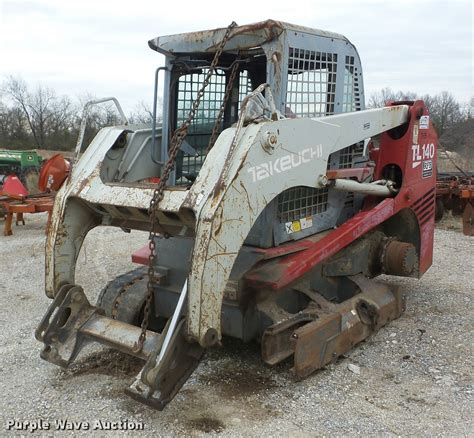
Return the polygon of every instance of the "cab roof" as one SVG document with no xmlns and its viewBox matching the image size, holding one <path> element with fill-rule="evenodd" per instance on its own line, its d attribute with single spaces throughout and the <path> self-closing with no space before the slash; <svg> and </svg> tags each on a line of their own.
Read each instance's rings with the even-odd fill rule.
<svg viewBox="0 0 474 438">
<path fill-rule="evenodd" d="M 226 46 L 226 51 L 248 50 L 260 46 L 277 38 L 285 31 L 291 31 L 309 34 L 316 36 L 349 41 L 343 35 L 331 32 L 291 24 L 270 19 L 268 20 L 233 28 Z M 148 42 L 151 49 L 168 56 L 174 56 L 184 53 L 194 53 L 192 52 L 210 53 L 215 52 L 217 47 L 224 36 L 227 28 L 216 28 L 218 29 L 200 31 L 157 37 Z"/>
</svg>

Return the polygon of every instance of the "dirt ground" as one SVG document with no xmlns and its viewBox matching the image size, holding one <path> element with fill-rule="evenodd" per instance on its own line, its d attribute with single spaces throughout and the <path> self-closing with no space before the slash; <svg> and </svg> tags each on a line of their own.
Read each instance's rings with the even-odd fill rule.
<svg viewBox="0 0 474 438">
<path fill-rule="evenodd" d="M 141 367 L 137 360 L 101 347 L 88 346 L 69 370 L 63 370 L 39 358 L 41 345 L 34 339 L 33 332 L 50 301 L 44 296 L 43 263 L 45 216 L 27 216 L 27 226 L 15 228 L 12 237 L 0 237 L 0 436 L 27 434 L 25 422 L 50 424 L 49 431 L 35 431 L 44 435 L 61 434 L 56 429 L 57 421 L 77 421 L 89 429 L 74 434 L 88 433 L 107 426 L 99 420 L 143 427 L 145 436 L 183 436 L 208 434 L 230 436 L 379 435 L 471 435 L 474 429 L 472 360 L 474 272 L 474 238 L 469 238 L 447 225 L 436 230 L 435 257 L 433 266 L 421 280 L 390 278 L 391 282 L 403 285 L 409 298 L 405 314 L 342 358 L 303 381 L 295 381 L 288 362 L 271 369 L 260 360 L 258 347 L 226 339 L 223 348 L 211 350 L 176 398 L 163 412 L 157 412 L 130 399 L 122 392 Z M 130 252 L 146 243 L 146 234 L 136 232 L 128 235 L 117 229 L 101 228 L 89 235 L 79 259 L 77 281 L 94 301 L 101 288 L 109 279 L 132 268 Z M 118 431 L 101 431 L 101 435 L 117 436 Z M 139 432 L 129 431 L 128 435 L 133 436 Z"/>
</svg>

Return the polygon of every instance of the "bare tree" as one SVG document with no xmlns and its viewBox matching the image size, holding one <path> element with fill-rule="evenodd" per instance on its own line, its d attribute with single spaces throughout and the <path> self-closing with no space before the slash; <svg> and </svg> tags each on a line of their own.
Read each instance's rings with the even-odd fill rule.
<svg viewBox="0 0 474 438">
<path fill-rule="evenodd" d="M 385 88 L 380 91 L 372 94 L 369 99 L 368 108 L 383 107 L 387 101 L 398 101 L 422 99 L 430 112 L 431 117 L 439 135 L 441 135 L 446 129 L 463 120 L 469 118 L 472 113 L 472 103 L 465 106 L 462 110 L 460 104 L 456 100 L 453 95 L 446 91 L 444 91 L 434 96 L 430 95 L 418 96 L 416 93 L 409 91 L 404 92 L 400 91 L 394 92 L 389 88 Z"/>
<path fill-rule="evenodd" d="M 141 100 L 135 107 L 135 109 L 130 115 L 129 119 L 131 123 L 141 124 L 145 124 L 150 125 L 153 119 L 153 111 L 148 104 Z M 160 123 L 162 119 L 162 113 L 161 109 L 162 105 L 161 97 L 158 97 L 157 110 L 157 122 Z"/>
<path fill-rule="evenodd" d="M 378 92 L 371 94 L 368 104 L 368 108 L 377 108 L 385 106 L 388 101 L 400 101 L 415 100 L 417 97 L 416 93 L 409 91 L 393 91 L 390 87 L 386 87 Z"/>
<path fill-rule="evenodd" d="M 4 148 L 27 149 L 31 147 L 30 142 L 30 135 L 27 128 L 27 124 L 25 118 L 21 109 L 14 107 L 9 107 L 0 101 L 0 147 Z"/>
<path fill-rule="evenodd" d="M 39 141 L 36 129 L 36 127 L 33 122 L 33 117 L 29 102 L 30 98 L 27 88 L 26 84 L 23 80 L 15 78 L 11 75 L 7 80 L 3 87 L 4 93 L 12 99 L 14 105 L 18 106 L 20 108 L 24 115 L 28 124 L 35 141 L 37 147 L 41 147 Z"/>
<path fill-rule="evenodd" d="M 441 128 L 444 129 L 445 127 L 452 126 L 462 120 L 462 116 L 459 103 L 452 94 L 444 90 L 439 96 L 440 108 L 440 112 L 439 116 L 441 124 Z"/>
<path fill-rule="evenodd" d="M 470 101 L 463 104 L 461 104 L 461 109 L 462 118 L 467 120 L 468 119 L 472 119 L 472 118 L 474 114 L 474 97 L 471 97 Z"/>
<path fill-rule="evenodd" d="M 21 79 L 10 76 L 5 83 L 3 88 L 6 96 L 8 96 L 12 102 L 12 106 L 21 110 L 26 121 L 34 141 L 35 147 L 47 149 L 54 146 L 57 150 L 63 148 L 52 144 L 52 137 L 56 137 L 56 141 L 61 139 L 58 138 L 60 132 L 64 132 L 68 125 L 75 111 L 74 106 L 68 96 L 58 97 L 52 89 L 39 85 L 34 92 L 30 92 L 25 82 Z"/>
<path fill-rule="evenodd" d="M 438 134 L 441 135 L 448 128 L 461 121 L 465 118 L 461 111 L 460 105 L 456 100 L 452 94 L 446 91 L 444 91 L 435 96 L 424 96 L 423 98 L 430 112 L 430 115 L 435 123 Z"/>
</svg>

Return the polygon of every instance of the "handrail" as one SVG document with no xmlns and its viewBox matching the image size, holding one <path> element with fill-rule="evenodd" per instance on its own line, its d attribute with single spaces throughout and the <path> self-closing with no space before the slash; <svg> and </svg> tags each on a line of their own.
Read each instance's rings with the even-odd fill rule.
<svg viewBox="0 0 474 438">
<path fill-rule="evenodd" d="M 167 67 L 161 66 L 163 67 L 159 67 L 155 70 L 154 89 L 153 111 L 152 128 L 152 135 L 151 154 L 151 158 L 154 164 L 164 164 L 161 160 L 155 156 L 156 142 L 156 126 L 157 122 L 156 118 L 157 114 L 158 87 L 158 83 L 159 75 L 160 71 L 167 70 Z"/>
<path fill-rule="evenodd" d="M 83 144 L 89 109 L 94 105 L 111 101 L 113 101 L 122 119 L 123 125 L 128 125 L 128 120 L 124 113 L 122 108 L 118 101 L 115 97 L 107 97 L 101 99 L 93 100 L 89 101 L 84 105 L 78 139 L 72 160 L 70 169 L 69 176 L 72 174 L 72 170 L 74 165 L 77 160 Z"/>
</svg>

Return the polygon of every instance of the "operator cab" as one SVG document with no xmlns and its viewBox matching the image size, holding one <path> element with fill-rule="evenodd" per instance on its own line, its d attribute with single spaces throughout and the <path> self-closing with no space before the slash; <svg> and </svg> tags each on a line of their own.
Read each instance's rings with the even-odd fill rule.
<svg viewBox="0 0 474 438">
<path fill-rule="evenodd" d="M 167 186 L 175 186 L 175 190 L 187 190 L 194 182 L 215 139 L 224 130 L 235 124 L 239 119 L 241 106 L 246 96 L 262 84 L 268 83 L 279 118 L 315 118 L 364 109 L 363 85 L 360 59 L 354 46 L 340 34 L 298 26 L 272 20 L 268 20 L 254 24 L 233 27 L 206 88 L 175 162 Z M 127 126 L 127 131 L 108 152 L 101 168 L 101 180 L 107 184 L 139 184 L 153 188 L 149 183 L 151 178 L 159 178 L 167 160 L 172 136 L 188 117 L 227 28 L 158 37 L 149 41 L 149 47 L 165 56 L 165 65 L 157 69 L 155 79 L 155 97 L 157 96 L 158 82 L 163 83 L 163 124 L 151 126 Z M 350 193 L 343 194 L 327 188 L 293 187 L 278 195 L 260 216 L 247 239 L 246 244 L 261 247 L 277 246 L 289 240 L 296 240 L 331 228 L 343 222 L 360 210 L 363 196 Z M 364 146 L 363 141 L 331 154 L 327 169 L 338 169 L 365 165 Z M 288 226 L 302 219 L 312 226 L 288 234 Z M 148 221 L 148 216 L 142 211 L 139 218 Z M 154 111 L 156 121 L 156 97 Z"/>
<path fill-rule="evenodd" d="M 318 117 L 364 109 L 361 63 L 355 48 L 343 35 L 297 26 L 272 20 L 267 21 L 236 27 L 231 31 L 229 39 L 218 62 L 218 68 L 210 80 L 191 126 L 176 164 L 176 172 L 173 183 L 184 184 L 194 180 L 205 158 L 212 132 L 222 104 L 224 109 L 222 122 L 218 128 L 219 132 L 231 126 L 238 120 L 240 106 L 244 98 L 259 85 L 269 83 L 278 110 L 284 117 Z M 225 34 L 226 28 L 159 37 L 149 41 L 149 47 L 166 56 L 163 119 L 160 159 L 165 162 L 170 140 L 174 131 L 186 120 L 220 42 Z M 237 62 L 238 68 L 233 83 L 229 84 L 232 69 Z"/>
</svg>

